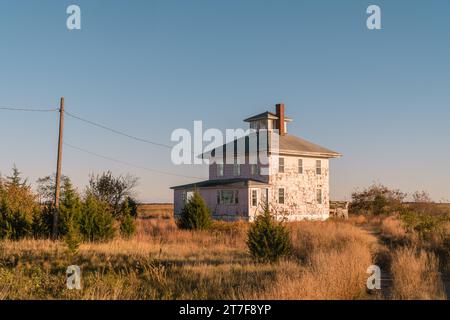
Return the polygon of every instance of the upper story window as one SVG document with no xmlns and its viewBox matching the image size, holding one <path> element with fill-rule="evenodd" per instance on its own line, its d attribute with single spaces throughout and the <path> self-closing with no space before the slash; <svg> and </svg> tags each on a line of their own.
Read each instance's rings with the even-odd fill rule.
<svg viewBox="0 0 450 320">
<path fill-rule="evenodd" d="M 268 120 L 263 119 L 261 120 L 257 120 L 250 122 L 250 128 L 256 130 L 265 129 L 269 129 L 267 128 L 268 124 Z"/>
<path fill-rule="evenodd" d="M 217 191 L 217 203 L 220 204 L 238 204 L 239 202 L 239 194 L 238 190 L 221 190 Z"/>
<path fill-rule="evenodd" d="M 216 165 L 217 167 L 217 176 L 221 177 L 222 176 L 224 175 L 224 165 L 222 164 L 218 164 Z"/>
<path fill-rule="evenodd" d="M 299 174 L 303 174 L 303 159 L 298 159 L 298 172 Z"/>
<path fill-rule="evenodd" d="M 316 160 L 316 173 L 317 175 L 321 175 L 322 173 L 322 161 L 320 160 Z"/>
<path fill-rule="evenodd" d="M 284 188 L 279 188 L 278 191 L 278 203 L 280 204 L 284 204 L 285 200 L 285 192 Z"/>
<path fill-rule="evenodd" d="M 240 176 L 240 168 L 241 168 L 240 164 L 235 164 L 237 163 L 233 164 L 233 175 L 236 176 Z"/>
<path fill-rule="evenodd" d="M 285 167 L 285 161 L 284 161 L 285 159 L 280 157 L 279 160 L 279 173 L 284 173 L 285 169 L 284 171 Z"/>
<path fill-rule="evenodd" d="M 258 175 L 260 174 L 259 170 L 259 166 L 256 164 L 251 164 L 250 168 L 251 170 L 251 175 Z"/>
<path fill-rule="evenodd" d="M 322 189 L 317 189 L 316 192 L 316 200 L 318 204 L 322 204 L 323 202 Z"/>
</svg>

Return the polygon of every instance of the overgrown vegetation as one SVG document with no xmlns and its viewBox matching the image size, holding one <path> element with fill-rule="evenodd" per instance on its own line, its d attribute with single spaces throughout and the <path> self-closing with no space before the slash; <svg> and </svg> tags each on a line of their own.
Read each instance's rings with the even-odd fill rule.
<svg viewBox="0 0 450 320">
<path fill-rule="evenodd" d="M 354 214 L 360 214 L 351 220 L 358 224 L 380 231 L 380 237 L 386 244 L 389 254 L 390 267 L 394 283 L 392 297 L 398 299 L 445 299 L 445 295 L 439 272 L 446 277 L 450 277 L 450 210 L 444 206 L 433 202 L 428 194 L 424 191 L 412 193 L 409 203 L 405 201 L 407 195 L 397 190 L 392 190 L 382 185 L 374 185 L 361 192 L 354 193 L 352 197 L 353 201 L 350 207 Z"/>
<path fill-rule="evenodd" d="M 80 241 L 105 241 L 113 238 L 116 233 L 116 219 L 120 224 L 120 230 L 123 235 L 130 236 L 134 233 L 134 221 L 132 217 L 136 215 L 137 202 L 132 198 L 133 190 L 138 180 L 130 176 L 124 176 L 114 177 L 110 171 L 97 176 L 91 175 L 89 185 L 84 194 L 80 195 L 66 175 L 62 177 L 60 205 L 58 212 L 58 234 L 67 244 L 70 252 L 76 252 Z M 18 240 L 31 237 L 45 239 L 51 236 L 55 208 L 52 201 L 55 190 L 55 180 L 54 176 L 37 179 L 37 194 L 33 193 L 31 186 L 26 179 L 22 178 L 20 171 L 14 166 L 11 176 L 4 178 L 0 177 L 0 239 Z"/>
<path fill-rule="evenodd" d="M 382 270 L 390 270 L 393 280 L 392 294 L 387 298 L 410 299 L 445 299 L 441 273 L 444 277 L 450 275 L 449 258 L 450 248 L 448 211 L 442 210 L 423 192 L 414 194 L 411 202 L 405 203 L 406 195 L 382 186 L 375 186 L 353 196 L 352 212 L 359 215 L 349 220 L 355 224 L 339 221 L 280 223 L 273 220 L 268 210 L 253 223 L 230 223 L 211 221 L 211 215 L 198 192 L 187 202 L 178 226 L 173 219 L 137 219 L 136 203 L 131 196 L 135 179 L 117 178 L 108 173 L 91 177 L 91 183 L 85 192 L 78 192 L 66 176 L 62 181 L 59 220 L 59 240 L 49 240 L 52 231 L 54 178 L 48 177 L 39 180 L 38 192 L 34 194 L 28 182 L 15 167 L 11 175 L 0 179 L 0 291 L 0 299 L 357 299 L 380 298 L 366 290 L 367 266 L 378 263 L 380 248 L 386 251 L 388 264 Z M 66 267 L 73 264 L 79 265 L 83 271 L 83 290 L 66 290 Z M 384 244 L 367 232 L 369 226 L 374 233 L 379 230 Z"/>
<path fill-rule="evenodd" d="M 179 229 L 172 219 L 138 219 L 136 235 L 128 239 L 118 237 L 108 242 L 85 242 L 80 244 L 77 255 L 72 256 L 61 254 L 66 245 L 60 241 L 36 240 L 4 241 L 0 256 L 0 291 L 4 299 L 227 299 L 317 299 L 341 299 L 370 298 L 365 291 L 366 268 L 371 262 L 370 244 L 376 239 L 356 227 L 338 222 L 309 222 L 289 224 L 295 252 L 309 257 L 303 260 L 294 255 L 275 264 L 265 264 L 255 263 L 246 246 L 248 223 L 216 223 L 208 230 L 193 231 Z M 82 290 L 67 290 L 66 285 L 66 267 L 74 263 L 82 269 Z M 304 253 L 303 242 L 309 249 Z"/>
</svg>

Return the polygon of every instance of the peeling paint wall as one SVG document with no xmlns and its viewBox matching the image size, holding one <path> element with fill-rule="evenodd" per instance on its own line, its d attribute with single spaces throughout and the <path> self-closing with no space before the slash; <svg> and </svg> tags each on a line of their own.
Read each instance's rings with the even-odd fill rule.
<svg viewBox="0 0 450 320">
<path fill-rule="evenodd" d="M 279 173 L 278 168 L 279 164 L 277 156 L 272 155 L 270 158 L 270 172 L 269 183 L 271 186 L 269 193 L 269 202 L 278 214 L 284 216 L 289 220 L 314 219 L 327 219 L 329 215 L 329 159 L 324 159 L 289 156 L 282 156 L 284 159 L 284 173 Z M 284 188 L 285 199 L 284 204 L 280 204 L 278 200 L 278 189 Z M 321 160 L 321 174 L 316 174 L 316 160 Z M 322 189 L 322 204 L 317 202 L 317 190 Z M 303 173 L 299 173 L 298 159 L 303 159 Z"/>
</svg>

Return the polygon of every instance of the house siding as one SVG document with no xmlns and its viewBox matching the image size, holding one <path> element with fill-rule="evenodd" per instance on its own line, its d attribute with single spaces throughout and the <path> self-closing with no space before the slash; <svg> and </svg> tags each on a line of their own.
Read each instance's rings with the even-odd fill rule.
<svg viewBox="0 0 450 320">
<path fill-rule="evenodd" d="M 213 218 L 224 220 L 248 220 L 249 207 L 248 188 L 245 187 L 222 186 L 224 187 L 205 188 L 201 188 L 198 190 L 201 196 L 210 210 Z M 239 204 L 217 204 L 217 190 L 238 190 Z M 183 199 L 183 192 L 194 191 L 191 189 L 174 189 L 174 214 L 176 218 L 180 217 L 184 206 Z"/>
<path fill-rule="evenodd" d="M 269 197 L 269 202 L 272 208 L 280 217 L 284 217 L 288 220 L 301 220 L 305 219 L 322 220 L 329 218 L 329 160 L 321 158 L 302 157 L 292 156 L 279 156 L 284 158 L 284 173 L 278 173 L 278 161 L 277 156 L 273 155 L 270 158 L 270 171 L 269 182 L 270 186 Z M 284 204 L 278 203 L 278 188 L 284 188 L 285 198 Z M 322 172 L 320 175 L 316 174 L 316 161 L 321 159 L 322 167 Z M 316 202 L 317 189 L 322 189 L 322 205 Z M 303 159 L 303 174 L 298 173 L 298 160 Z"/>
<path fill-rule="evenodd" d="M 323 220 L 329 218 L 329 160 L 324 158 L 303 157 L 295 156 L 281 156 L 284 160 L 284 173 L 279 172 L 279 163 L 277 155 L 270 155 L 269 160 L 269 176 L 252 176 L 249 164 L 241 165 L 241 173 L 240 178 L 249 178 L 258 179 L 267 183 L 268 187 L 245 187 L 219 186 L 199 189 L 200 194 L 210 209 L 214 218 L 226 220 L 238 220 L 242 219 L 252 221 L 263 209 L 262 195 L 265 189 L 268 188 L 268 200 L 271 210 L 275 212 L 278 218 L 290 221 L 309 219 L 310 220 Z M 239 203 L 226 205 L 217 203 L 217 190 L 239 190 Z M 224 165 L 224 174 L 221 178 L 216 176 L 217 169 L 216 164 L 211 164 L 209 169 L 210 173 L 210 179 L 226 179 L 238 177 L 233 175 L 233 165 Z M 180 217 L 183 206 L 183 192 L 194 191 L 191 189 L 174 189 L 175 216 Z M 253 208 L 251 195 L 252 189 L 256 189 L 258 193 L 258 205 Z M 278 193 L 279 188 L 284 188 L 284 204 L 279 204 Z M 321 160 L 321 174 L 316 174 L 316 160 Z M 298 159 L 303 159 L 303 173 L 298 172 Z M 322 204 L 317 202 L 317 189 L 322 190 Z"/>
</svg>

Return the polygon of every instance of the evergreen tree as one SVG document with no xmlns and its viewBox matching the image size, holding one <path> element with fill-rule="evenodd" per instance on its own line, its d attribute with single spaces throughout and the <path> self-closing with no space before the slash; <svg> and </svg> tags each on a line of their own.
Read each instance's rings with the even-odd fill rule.
<svg viewBox="0 0 450 320">
<path fill-rule="evenodd" d="M 122 237 L 126 238 L 130 238 L 135 233 L 136 229 L 135 223 L 133 218 L 131 214 L 131 210 L 128 203 L 128 199 L 123 203 L 122 210 L 122 216 L 120 226 L 120 230 Z"/>
<path fill-rule="evenodd" d="M 247 244 L 250 252 L 254 259 L 261 262 L 276 262 L 281 258 L 290 254 L 292 249 L 292 245 L 289 230 L 281 223 L 274 220 L 267 206 L 263 214 L 259 215 L 249 230 Z"/>
<path fill-rule="evenodd" d="M 27 179 L 22 179 L 21 174 L 21 173 L 18 169 L 14 163 L 12 170 L 13 171 L 11 176 L 7 176 L 6 181 L 6 186 L 25 187 L 27 184 Z"/>
<path fill-rule="evenodd" d="M 63 187 L 64 192 L 60 201 L 59 216 L 59 222 L 58 226 L 60 235 L 65 236 L 69 230 L 69 225 L 78 226 L 80 222 L 82 204 L 79 196 L 72 184 L 70 179 L 66 178 L 63 182 Z"/>
<path fill-rule="evenodd" d="M 78 253 L 79 246 L 81 242 L 81 236 L 78 229 L 78 227 L 72 220 L 68 222 L 67 229 L 67 231 L 64 240 L 71 254 L 74 255 Z"/>
<path fill-rule="evenodd" d="M 36 238 L 48 238 L 51 236 L 53 220 L 53 214 L 54 210 L 52 204 L 48 204 L 36 209 L 33 215 L 32 226 L 33 236 Z"/>
<path fill-rule="evenodd" d="M 208 229 L 212 223 L 211 214 L 203 199 L 196 190 L 192 196 L 185 205 L 182 211 L 182 215 L 179 224 L 180 228 L 187 229 Z"/>
<path fill-rule="evenodd" d="M 3 238 L 16 240 L 25 237 L 32 235 L 32 225 L 33 215 L 37 207 L 35 196 L 32 192 L 30 187 L 27 183 L 26 179 L 22 179 L 21 175 L 18 169 L 14 166 L 12 175 L 6 178 L 4 182 L 1 183 L 0 194 L 0 237 Z"/>
<path fill-rule="evenodd" d="M 104 241 L 113 238 L 115 234 L 115 230 L 113 225 L 114 219 L 110 211 L 110 208 L 108 204 L 96 198 L 95 196 L 88 194 L 82 208 L 80 219 L 80 232 L 86 241 Z"/>
</svg>

